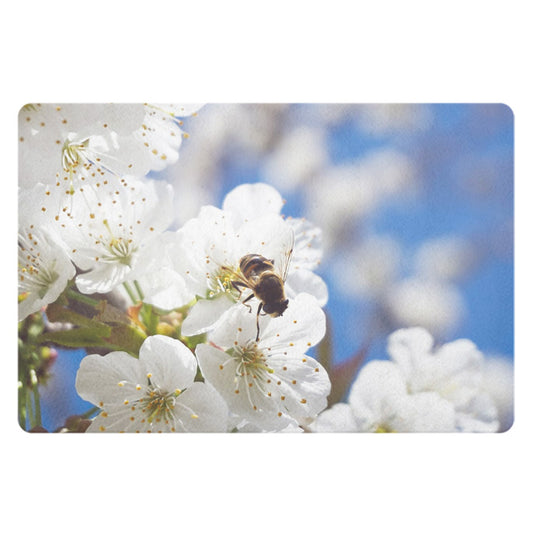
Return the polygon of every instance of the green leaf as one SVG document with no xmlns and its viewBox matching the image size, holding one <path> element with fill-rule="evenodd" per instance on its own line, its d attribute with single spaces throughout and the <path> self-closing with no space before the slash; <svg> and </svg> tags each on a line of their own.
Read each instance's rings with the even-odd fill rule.
<svg viewBox="0 0 533 533">
<path fill-rule="evenodd" d="M 67 347 L 77 348 L 92 347 L 106 347 L 105 338 L 110 336 L 112 332 L 112 327 L 101 324 L 98 324 L 94 327 L 82 327 L 66 330 L 45 333 L 40 336 L 38 340 L 40 344 L 48 342 Z"/>
</svg>

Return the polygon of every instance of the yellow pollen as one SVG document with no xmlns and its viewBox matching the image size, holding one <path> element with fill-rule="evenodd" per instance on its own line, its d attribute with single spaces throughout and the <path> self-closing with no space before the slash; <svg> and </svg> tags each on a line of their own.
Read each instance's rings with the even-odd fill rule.
<svg viewBox="0 0 533 533">
<path fill-rule="evenodd" d="M 197 419 L 199 418 L 198 415 L 194 414 L 191 414 L 191 418 L 193 419 Z"/>
</svg>

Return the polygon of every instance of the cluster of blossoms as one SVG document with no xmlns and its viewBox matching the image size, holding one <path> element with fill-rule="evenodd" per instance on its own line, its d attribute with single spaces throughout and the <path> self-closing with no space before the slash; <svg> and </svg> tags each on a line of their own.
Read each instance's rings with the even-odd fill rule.
<svg viewBox="0 0 533 533">
<path fill-rule="evenodd" d="M 437 349 L 433 349 L 434 339 L 425 329 L 416 327 L 398 330 L 388 337 L 388 351 L 392 361 L 378 360 L 369 362 L 362 368 L 350 390 L 347 403 L 338 403 L 321 413 L 314 425 L 316 431 L 391 432 L 493 432 L 499 429 L 497 406 L 483 386 L 484 359 L 482 354 L 470 340 L 462 339 L 442 345 Z"/>
<path fill-rule="evenodd" d="M 182 118 L 195 114 L 201 106 L 140 104 L 108 105 L 27 105 L 20 111 L 19 270 L 19 322 L 24 322 L 43 312 L 49 327 L 33 341 L 40 345 L 97 348 L 83 359 L 76 377 L 77 394 L 95 406 L 94 417 L 85 429 L 92 432 L 362 431 L 497 431 L 497 410 L 479 383 L 483 356 L 469 341 L 455 341 L 432 353 L 432 338 L 423 329 L 401 330 L 390 336 L 389 350 L 393 362 L 373 361 L 362 368 L 346 403 L 327 408 L 332 385 L 327 370 L 308 353 L 326 335 L 327 286 L 315 271 L 322 258 L 322 231 L 307 220 L 282 216 L 283 198 L 272 186 L 261 183 L 240 185 L 226 195 L 220 208 L 208 204 L 176 230 L 172 185 L 148 175 L 177 161 L 184 132 Z M 22 377 L 20 387 L 35 387 L 37 382 Z M 269 272 L 271 285 L 260 283 Z M 67 323 L 54 330 L 53 323 Z"/>
<path fill-rule="evenodd" d="M 325 335 L 325 317 L 322 307 L 328 299 L 326 284 L 313 271 L 321 260 L 321 231 L 305 220 L 281 216 L 283 200 L 277 191 L 266 184 L 240 185 L 226 196 L 221 209 L 208 205 L 176 231 L 173 227 L 172 186 L 146 176 L 176 161 L 183 135 L 181 118 L 196 113 L 198 106 L 143 105 L 26 105 L 20 112 L 19 270 L 19 321 L 44 310 L 51 322 L 57 315 L 70 324 L 68 331 L 48 332 L 42 339 L 70 346 L 80 345 L 121 348 L 91 354 L 82 360 L 76 379 L 77 393 L 100 410 L 87 431 L 161 431 L 303 430 L 326 408 L 331 385 L 326 370 L 306 352 Z M 252 273 L 248 284 L 240 269 L 240 259 L 249 254 L 257 254 L 274 274 L 287 302 L 285 313 L 261 312 L 260 306 L 272 296 L 254 297 L 258 271 Z M 125 297 L 131 298 L 131 306 L 100 305 Z M 86 317 L 72 303 L 90 309 Z"/>
</svg>

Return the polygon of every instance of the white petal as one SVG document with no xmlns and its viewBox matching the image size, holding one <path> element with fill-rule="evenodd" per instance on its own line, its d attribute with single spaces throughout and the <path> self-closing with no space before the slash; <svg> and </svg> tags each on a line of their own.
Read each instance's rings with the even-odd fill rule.
<svg viewBox="0 0 533 533">
<path fill-rule="evenodd" d="M 354 432 L 358 431 L 358 427 L 354 418 L 351 406 L 344 403 L 338 403 L 319 414 L 315 422 L 310 427 L 311 430 L 317 432 Z"/>
<path fill-rule="evenodd" d="M 156 307 L 163 310 L 171 310 L 182 306 L 191 301 L 194 296 L 188 289 L 182 276 L 170 268 L 164 267 L 158 270 L 154 270 L 137 278 L 142 288 L 144 296 L 143 301 Z"/>
<path fill-rule="evenodd" d="M 223 351 L 207 344 L 201 344 L 196 347 L 196 354 L 204 378 L 219 392 L 226 402 L 231 412 L 244 418 L 260 428 L 267 430 L 281 430 L 290 424 L 294 424 L 294 420 L 285 413 L 280 411 L 279 401 L 272 395 L 268 397 L 264 386 L 260 388 L 256 386 L 248 387 L 247 383 L 237 377 L 237 360 Z M 271 389 L 276 385 L 272 384 Z"/>
<path fill-rule="evenodd" d="M 236 303 L 228 296 L 222 294 L 214 298 L 207 300 L 203 299 L 196 302 L 190 310 L 188 315 L 182 325 L 182 335 L 187 336 L 198 335 L 216 327 L 223 318 L 224 313 Z"/>
<path fill-rule="evenodd" d="M 300 293 L 307 293 L 316 298 L 320 306 L 324 306 L 328 300 L 328 291 L 327 286 L 321 277 L 311 271 L 303 269 L 293 270 L 287 278 L 285 288 L 286 286 L 286 293 L 289 298 L 295 298 L 296 295 Z"/>
<path fill-rule="evenodd" d="M 433 392 L 424 392 L 418 394 L 406 396 L 396 403 L 394 414 L 390 416 L 388 423 L 390 430 L 398 432 L 451 432 L 455 431 L 455 412 L 452 404 Z"/>
<path fill-rule="evenodd" d="M 177 389 L 181 390 L 186 388 L 192 384 L 196 375 L 197 365 L 196 360 L 193 354 L 181 341 L 162 335 L 155 335 L 147 338 L 143 343 L 140 349 L 139 356 L 139 360 L 143 364 L 146 371 L 150 376 L 150 381 L 161 389 L 169 393 Z"/>
<path fill-rule="evenodd" d="M 209 335 L 209 340 L 220 347 L 228 348 L 233 347 L 235 342 L 243 347 L 250 341 L 256 339 L 257 330 L 256 319 L 258 302 L 250 301 L 251 311 L 242 304 L 238 303 L 234 305 L 224 314 L 223 318 L 212 331 Z"/>
<path fill-rule="evenodd" d="M 439 378 L 449 383 L 453 381 L 456 387 L 465 387 L 477 389 L 481 383 L 482 375 L 483 356 L 474 343 L 467 339 L 460 339 L 455 341 L 445 344 L 436 351 L 433 357 L 436 359 L 439 371 Z"/>
<path fill-rule="evenodd" d="M 322 230 L 307 220 L 302 218 L 289 218 L 285 221 L 292 227 L 295 237 L 293 257 L 292 261 L 295 267 L 313 270 L 319 265 L 323 254 Z"/>
<path fill-rule="evenodd" d="M 261 255 L 274 262 L 274 266 L 277 272 L 282 274 L 289 258 L 289 254 L 294 245 L 294 233 L 290 225 L 282 218 L 279 215 L 273 214 L 257 217 L 245 223 L 240 226 L 237 234 L 240 241 L 239 246 L 239 258 L 250 253 Z"/>
<path fill-rule="evenodd" d="M 294 300 L 290 300 L 288 307 L 282 316 L 276 318 L 266 317 L 262 323 L 260 335 L 260 346 L 275 351 L 278 346 L 299 353 L 304 353 L 312 346 L 318 343 L 325 336 L 326 322 L 325 315 L 315 298 L 302 292 Z"/>
<path fill-rule="evenodd" d="M 94 418 L 87 430 L 88 433 L 100 433 L 104 432 L 108 433 L 131 432 L 141 432 L 145 431 L 150 427 L 145 423 L 141 423 L 140 411 L 132 410 L 131 405 L 113 405 L 109 409 L 105 409 Z"/>
<path fill-rule="evenodd" d="M 325 369 L 314 359 L 304 354 L 285 355 L 284 353 L 277 353 L 268 358 L 268 364 L 274 371 L 273 378 L 276 382 L 275 397 L 280 399 L 280 410 L 296 420 L 300 424 L 305 426 L 311 423 L 317 415 L 327 407 L 327 397 L 331 390 L 331 382 Z"/>
<path fill-rule="evenodd" d="M 115 263 L 100 264 L 92 270 L 77 275 L 76 280 L 76 285 L 79 291 L 84 294 L 103 293 L 107 293 L 127 279 L 131 273 L 131 266 Z"/>
<path fill-rule="evenodd" d="M 371 361 L 364 366 L 359 373 L 349 393 L 348 401 L 352 408 L 354 417 L 359 431 L 374 431 L 381 426 L 387 426 L 391 417 L 394 418 L 398 406 L 407 394 L 406 384 L 398 368 L 394 363 L 387 361 Z"/>
<path fill-rule="evenodd" d="M 283 205 L 283 200 L 280 194 L 272 187 L 263 183 L 258 183 L 254 184 L 244 184 L 238 186 L 227 194 L 223 202 L 223 210 L 231 212 L 242 222 L 248 220 L 252 220 L 258 217 L 269 214 L 279 214 Z"/>
<path fill-rule="evenodd" d="M 226 432 L 228 423 L 228 411 L 226 403 L 217 391 L 208 383 L 195 382 L 177 398 L 175 409 L 176 416 L 179 416 L 185 430 L 189 432 Z"/>
<path fill-rule="evenodd" d="M 94 354 L 86 356 L 81 362 L 76 378 L 76 390 L 82 398 L 96 405 L 101 403 L 120 404 L 126 399 L 136 399 L 142 396 L 143 391 L 147 384 L 146 376 L 143 372 L 138 360 L 124 352 L 112 352 L 104 356 Z"/>
<path fill-rule="evenodd" d="M 422 328 L 414 327 L 412 328 L 400 329 L 391 334 L 388 339 L 387 350 L 392 359 L 398 363 L 407 376 L 417 372 L 422 360 L 426 358 L 433 346 L 433 338 L 429 332 Z"/>
<path fill-rule="evenodd" d="M 156 103 L 154 104 L 147 104 L 150 106 L 154 106 L 165 111 L 167 113 L 175 117 L 186 117 L 197 113 L 205 104 L 192 103 L 188 104 L 168 104 Z"/>
<path fill-rule="evenodd" d="M 461 431 L 470 432 L 494 432 L 500 430 L 500 423 L 498 417 L 498 411 L 492 398 L 487 394 L 483 392 L 478 392 L 470 401 L 467 405 L 463 406 L 462 411 L 457 412 L 456 419 L 457 426 Z"/>
</svg>

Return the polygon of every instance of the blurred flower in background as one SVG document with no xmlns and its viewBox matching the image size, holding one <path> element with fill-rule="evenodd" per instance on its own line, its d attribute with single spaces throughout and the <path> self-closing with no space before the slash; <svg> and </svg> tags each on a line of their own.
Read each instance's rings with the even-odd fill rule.
<svg viewBox="0 0 533 533">
<path fill-rule="evenodd" d="M 424 327 L 435 340 L 436 347 L 460 338 L 470 339 L 486 356 L 482 386 L 494 399 L 502 431 L 512 425 L 513 304 L 513 114 L 507 106 L 493 104 L 207 104 L 180 126 L 185 132 L 177 162 L 146 177 L 169 182 L 174 187 L 174 230 L 178 229 L 208 204 L 221 206 L 225 195 L 241 183 L 269 183 L 281 192 L 291 216 L 304 218 L 322 230 L 323 257 L 316 272 L 328 286 L 326 338 L 310 352 L 331 373 L 333 386 L 329 405 L 344 400 L 363 365 L 374 359 L 385 359 L 387 337 L 398 328 Z M 342 370 L 347 382 L 341 389 L 335 389 L 335 368 Z M 54 414 L 44 405 L 42 411 L 50 417 Z M 360 364 L 348 364 L 357 357 Z"/>
</svg>

